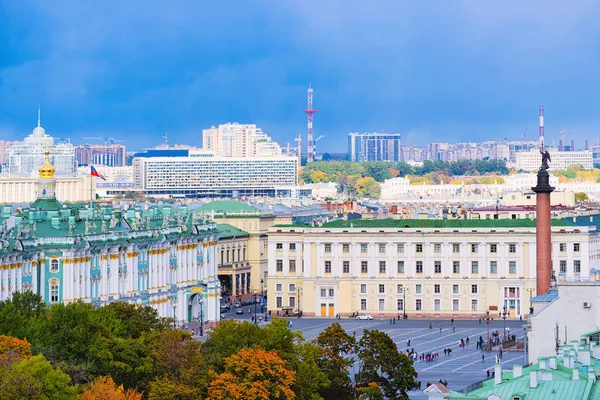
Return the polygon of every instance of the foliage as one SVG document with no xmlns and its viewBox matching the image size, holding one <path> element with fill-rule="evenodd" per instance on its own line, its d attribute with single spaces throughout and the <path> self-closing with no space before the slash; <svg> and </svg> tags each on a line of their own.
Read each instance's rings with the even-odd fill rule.
<svg viewBox="0 0 600 400">
<path fill-rule="evenodd" d="M 576 202 L 580 202 L 590 200 L 585 192 L 576 192 L 575 195 L 575 200 Z"/>
<path fill-rule="evenodd" d="M 416 183 L 448 183 L 458 176 L 470 175 L 505 174 L 509 172 L 503 160 L 462 160 L 453 162 L 425 160 L 420 167 L 414 167 L 404 162 L 395 163 L 378 161 L 355 163 L 346 161 L 334 162 L 316 162 L 310 163 L 303 168 L 299 179 L 305 183 L 324 182 L 337 182 L 339 191 L 350 196 L 363 195 L 357 192 L 356 183 L 363 178 L 371 178 L 380 183 L 390 178 L 398 176 L 410 176 L 411 182 Z M 481 183 L 493 183 L 495 179 L 485 177 Z"/>
<path fill-rule="evenodd" d="M 356 194 L 361 197 L 376 198 L 380 196 L 381 192 L 381 186 L 376 182 L 374 178 L 370 177 L 366 177 L 359 180 L 358 181 L 355 186 L 356 190 Z"/>
<path fill-rule="evenodd" d="M 352 359 L 347 356 L 353 347 L 355 339 L 346 333 L 339 323 L 334 323 L 319 334 L 315 341 L 323 351 L 319 363 L 321 370 L 325 372 L 330 382 L 329 387 L 321 392 L 325 399 L 350 399 L 352 395 L 352 383 L 348 374 L 348 370 L 352 363 Z"/>
<path fill-rule="evenodd" d="M 358 388 L 356 392 L 359 392 L 359 399 L 372 400 L 383 400 L 384 398 L 383 392 L 382 392 L 380 387 L 374 382 L 370 382 L 367 387 Z"/>
<path fill-rule="evenodd" d="M 261 349 L 243 349 L 225 360 L 225 372 L 214 376 L 208 388 L 209 398 L 246 399 L 295 399 L 295 394 L 291 387 L 294 382 L 295 373 L 287 368 L 284 360 L 274 351 L 268 351 Z"/>
<path fill-rule="evenodd" d="M 53 367 L 49 361 L 42 355 L 36 356 L 24 359 L 13 365 L 11 369 L 6 373 L 0 375 L 0 399 L 53 399 L 62 400 L 75 399 L 79 390 L 77 386 L 70 386 L 71 378 L 58 368 Z"/>
<path fill-rule="evenodd" d="M 90 384 L 78 398 L 78 400 L 142 400 L 142 394 L 130 389 L 131 390 L 125 390 L 122 385 L 118 386 L 115 384 L 111 377 L 100 376 L 94 380 L 94 382 Z"/>
<path fill-rule="evenodd" d="M 0 302 L 0 334 L 3 334 L 16 337 L 23 339 L 27 336 L 28 327 L 31 320 L 43 314 L 46 310 L 46 306 L 41 297 L 31 291 L 26 291 L 22 293 L 18 292 L 13 293 L 12 298 L 4 301 Z"/>
<path fill-rule="evenodd" d="M 575 181 L 600 183 L 600 169 L 596 168 L 589 170 L 582 170 L 580 165 L 572 165 L 567 168 L 568 169 L 555 171 L 554 170 L 553 175 L 558 176 L 560 183 L 574 182 Z"/>
<path fill-rule="evenodd" d="M 365 330 L 358 344 L 358 355 L 360 362 L 360 369 L 356 377 L 357 387 L 368 387 L 373 381 L 380 387 L 386 398 L 403 399 L 408 399 L 407 392 L 415 386 L 414 377 L 416 371 L 412 365 L 412 361 L 404 354 L 399 353 L 396 345 L 390 337 L 383 332 L 376 330 Z"/>
<path fill-rule="evenodd" d="M 0 335 L 0 365 L 12 364 L 12 363 L 20 361 L 21 359 L 28 358 L 32 356 L 31 344 L 27 341 L 23 340 L 13 337 L 2 335 Z"/>
</svg>

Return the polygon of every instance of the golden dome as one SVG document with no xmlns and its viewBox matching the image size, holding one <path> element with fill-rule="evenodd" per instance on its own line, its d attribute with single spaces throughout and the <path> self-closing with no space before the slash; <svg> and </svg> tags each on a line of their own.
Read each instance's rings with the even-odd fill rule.
<svg viewBox="0 0 600 400">
<path fill-rule="evenodd" d="M 38 169 L 40 176 L 41 179 L 53 179 L 54 177 L 55 171 L 55 167 L 50 163 L 49 158 L 50 152 L 46 151 L 45 154 L 46 158 L 44 164 Z"/>
</svg>

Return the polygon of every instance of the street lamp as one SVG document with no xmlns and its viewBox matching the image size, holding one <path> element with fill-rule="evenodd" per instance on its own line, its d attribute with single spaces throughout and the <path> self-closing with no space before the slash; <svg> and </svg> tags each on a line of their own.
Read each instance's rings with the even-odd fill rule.
<svg viewBox="0 0 600 400">
<path fill-rule="evenodd" d="M 177 304 L 177 297 L 173 296 L 171 298 L 171 304 L 172 302 L 174 320 L 173 323 L 173 329 L 176 329 L 177 316 L 176 312 Z"/>
<path fill-rule="evenodd" d="M 507 338 L 506 335 L 506 327 L 507 309 L 505 305 L 503 308 L 502 316 L 504 323 L 504 340 L 505 342 Z"/>
<path fill-rule="evenodd" d="M 263 290 L 264 279 L 261 278 L 260 282 L 261 286 L 261 313 L 265 312 L 264 311 L 264 306 L 263 301 L 264 297 Z"/>
<path fill-rule="evenodd" d="M 490 339 L 490 328 L 489 326 L 492 321 L 493 321 L 493 317 L 491 317 L 489 311 L 486 311 L 486 315 L 483 318 L 487 325 L 487 343 L 485 348 L 488 349 L 488 345 L 490 350 L 491 350 Z"/>
<path fill-rule="evenodd" d="M 200 336 L 203 336 L 203 316 L 204 318 L 203 311 L 203 299 L 201 294 L 199 294 L 198 297 L 199 308 L 200 330 Z"/>
<path fill-rule="evenodd" d="M 254 295 L 255 300 L 254 303 L 254 320 L 256 326 L 258 324 L 257 311 L 257 294 L 258 294 L 255 290 Z"/>
</svg>

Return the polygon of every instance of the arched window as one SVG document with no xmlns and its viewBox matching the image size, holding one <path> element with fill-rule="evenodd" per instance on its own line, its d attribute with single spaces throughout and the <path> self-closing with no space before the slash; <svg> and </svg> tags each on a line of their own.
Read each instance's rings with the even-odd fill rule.
<svg viewBox="0 0 600 400">
<path fill-rule="evenodd" d="M 56 259 L 52 259 L 51 262 L 50 268 L 51 272 L 57 272 L 59 268 L 59 261 Z"/>
</svg>

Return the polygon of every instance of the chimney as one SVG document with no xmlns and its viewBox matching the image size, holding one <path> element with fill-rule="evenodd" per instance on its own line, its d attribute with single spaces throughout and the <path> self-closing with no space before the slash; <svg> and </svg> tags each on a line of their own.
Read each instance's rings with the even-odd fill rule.
<svg viewBox="0 0 600 400">
<path fill-rule="evenodd" d="M 521 377 L 523 372 L 523 368 L 522 365 L 516 364 L 514 364 L 513 367 L 513 379 L 519 377 Z"/>
<path fill-rule="evenodd" d="M 574 140 L 572 140 L 571 143 L 571 151 L 575 151 L 574 144 Z"/>
<path fill-rule="evenodd" d="M 539 370 L 546 370 L 547 368 L 547 361 L 544 357 L 543 359 L 539 359 Z"/>
<path fill-rule="evenodd" d="M 589 150 L 588 144 L 588 140 L 586 138 L 585 143 L 585 149 L 586 151 Z"/>
<path fill-rule="evenodd" d="M 550 370 L 551 369 L 557 369 L 557 362 L 556 357 L 549 357 L 548 362 Z"/>
<path fill-rule="evenodd" d="M 502 382 L 502 371 L 501 364 L 497 363 L 496 363 L 494 367 L 494 384 L 497 385 L 501 384 Z"/>
<path fill-rule="evenodd" d="M 579 370 L 577 369 L 573 369 L 572 372 L 572 379 L 575 381 L 579 380 Z"/>
<path fill-rule="evenodd" d="M 530 388 L 537 388 L 538 384 L 537 373 L 537 371 L 533 371 L 531 372 L 530 373 Z"/>
</svg>

